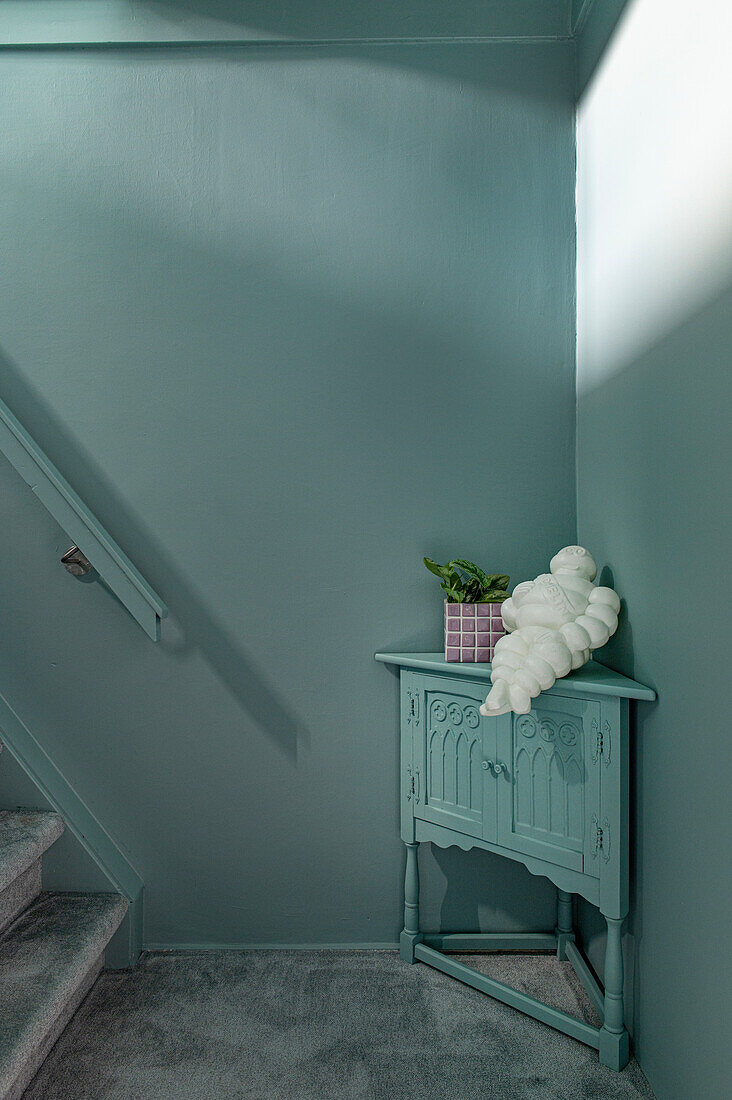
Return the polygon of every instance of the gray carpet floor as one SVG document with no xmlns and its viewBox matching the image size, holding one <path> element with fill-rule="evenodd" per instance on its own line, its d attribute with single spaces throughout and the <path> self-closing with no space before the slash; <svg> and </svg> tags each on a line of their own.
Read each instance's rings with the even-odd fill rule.
<svg viewBox="0 0 732 1100">
<path fill-rule="evenodd" d="M 636 1062 L 617 1075 L 598 1064 L 596 1052 L 422 964 L 404 965 L 395 953 L 382 951 L 147 953 L 135 971 L 103 973 L 26 1093 L 25 1100 L 313 1100 L 550 1100 L 652 1098 L 652 1094 Z M 598 1022 L 570 966 L 548 956 L 465 956 L 463 961 L 593 1023 Z"/>
</svg>

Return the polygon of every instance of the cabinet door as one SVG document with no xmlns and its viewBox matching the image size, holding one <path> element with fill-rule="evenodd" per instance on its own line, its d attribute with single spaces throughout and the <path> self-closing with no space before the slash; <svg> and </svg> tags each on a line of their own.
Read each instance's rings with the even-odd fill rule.
<svg viewBox="0 0 732 1100">
<path fill-rule="evenodd" d="M 423 719 L 415 730 L 414 758 L 419 788 L 414 805 L 414 816 L 483 840 L 489 832 L 491 840 L 495 835 L 495 783 L 490 788 L 485 784 L 486 769 L 483 765 L 486 758 L 492 758 L 495 752 L 494 720 L 481 718 L 479 710 L 487 691 L 485 684 L 420 675 L 420 707 Z"/>
<path fill-rule="evenodd" d="M 592 739 L 599 727 L 599 704 L 593 701 L 542 694 L 533 703 L 531 713 L 524 715 L 509 714 L 498 719 L 498 759 L 506 768 L 498 775 L 498 843 L 504 847 L 582 872 L 592 815 L 598 813 L 597 769 L 591 766 Z"/>
</svg>

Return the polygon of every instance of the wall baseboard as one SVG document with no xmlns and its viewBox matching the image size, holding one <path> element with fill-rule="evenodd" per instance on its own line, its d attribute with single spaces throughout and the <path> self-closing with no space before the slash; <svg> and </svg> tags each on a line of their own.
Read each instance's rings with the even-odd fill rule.
<svg viewBox="0 0 732 1100">
<path fill-rule="evenodd" d="M 142 930 L 143 881 L 124 854 L 2 695 L 0 693 L 0 741 L 48 802 L 63 818 L 67 828 L 97 865 L 109 882 L 110 888 L 127 899 L 129 910 L 107 953 L 105 964 L 115 969 L 134 966 L 141 950 Z"/>
<path fill-rule="evenodd" d="M 151 942 L 143 944 L 143 950 L 150 952 L 208 952 L 225 951 L 229 952 L 260 951 L 333 951 L 398 950 L 399 945 L 396 940 L 383 942 L 375 941 L 328 943 L 256 943 L 185 943 Z"/>
</svg>

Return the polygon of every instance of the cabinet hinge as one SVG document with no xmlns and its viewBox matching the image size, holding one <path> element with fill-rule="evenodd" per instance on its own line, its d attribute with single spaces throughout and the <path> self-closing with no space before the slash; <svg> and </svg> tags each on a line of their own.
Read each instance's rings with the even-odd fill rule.
<svg viewBox="0 0 732 1100">
<path fill-rule="evenodd" d="M 610 833 L 609 822 L 605 819 L 601 824 L 596 815 L 592 814 L 592 858 L 597 859 L 600 855 L 604 862 L 608 862 L 610 857 Z"/>
<path fill-rule="evenodd" d="M 418 804 L 420 801 L 420 780 L 419 769 L 407 767 L 407 801 L 413 801 Z"/>
<path fill-rule="evenodd" d="M 610 765 L 611 742 L 611 726 L 607 720 L 602 727 L 597 720 L 593 718 L 592 725 L 594 740 L 592 755 L 592 760 L 595 765 L 601 758 L 606 766 Z"/>
<path fill-rule="evenodd" d="M 408 707 L 407 720 L 408 724 L 412 724 L 417 725 L 419 722 L 419 693 L 415 691 L 407 691 L 408 703 Z"/>
</svg>

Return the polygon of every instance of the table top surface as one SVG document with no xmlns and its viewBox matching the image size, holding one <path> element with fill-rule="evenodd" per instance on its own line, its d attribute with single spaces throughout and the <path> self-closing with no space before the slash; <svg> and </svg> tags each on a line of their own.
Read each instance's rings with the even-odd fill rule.
<svg viewBox="0 0 732 1100">
<path fill-rule="evenodd" d="M 556 681 L 548 693 L 581 695 L 589 693 L 649 701 L 655 700 L 656 694 L 654 690 L 592 660 L 581 668 Z M 490 680 L 491 665 L 487 663 L 447 662 L 443 653 L 380 653 L 375 653 L 375 660 L 400 667 L 436 672 L 462 678 Z"/>
</svg>

